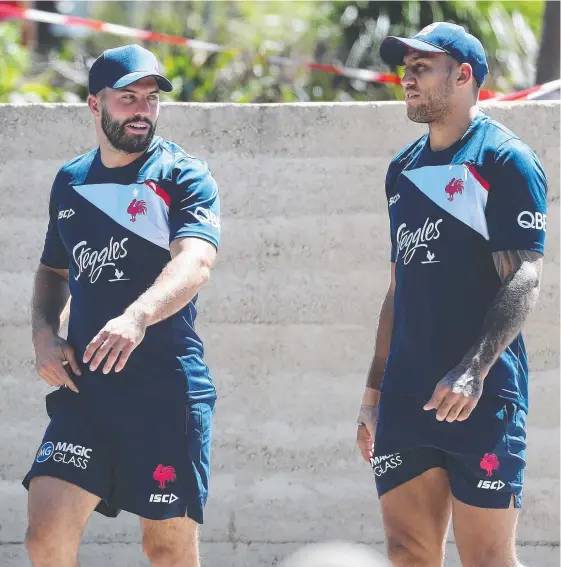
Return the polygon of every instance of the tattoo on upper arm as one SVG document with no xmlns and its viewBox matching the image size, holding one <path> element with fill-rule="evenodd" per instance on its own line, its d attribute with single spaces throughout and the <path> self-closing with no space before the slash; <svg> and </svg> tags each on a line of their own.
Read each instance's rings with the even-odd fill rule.
<svg viewBox="0 0 561 567">
<path fill-rule="evenodd" d="M 540 259 L 542 258 L 542 254 L 538 252 L 525 250 L 507 250 L 493 253 L 493 260 L 498 274 L 503 284 L 519 270 L 523 263 L 528 262 L 536 265 L 536 266 L 539 271 L 541 264 Z"/>
</svg>

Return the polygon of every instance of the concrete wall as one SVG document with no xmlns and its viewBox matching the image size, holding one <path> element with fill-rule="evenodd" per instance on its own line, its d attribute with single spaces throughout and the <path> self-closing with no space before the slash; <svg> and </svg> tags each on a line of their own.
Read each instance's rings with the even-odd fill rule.
<svg viewBox="0 0 561 567">
<path fill-rule="evenodd" d="M 221 186 L 223 205 L 223 243 L 212 283 L 202 294 L 199 324 L 219 391 L 214 443 L 211 495 L 201 536 L 204 566 L 272 566 L 305 543 L 336 539 L 368 543 L 381 549 L 384 536 L 372 474 L 360 458 L 354 444 L 356 414 L 372 352 L 378 311 L 388 280 L 388 234 L 383 182 L 388 161 L 401 147 L 424 130 L 408 121 L 401 103 L 345 105 L 321 104 L 275 106 L 171 105 L 163 108 L 158 132 L 208 161 Z M 32 460 L 47 422 L 43 401 L 47 389 L 34 374 L 28 309 L 32 279 L 43 241 L 50 184 L 60 164 L 95 145 L 91 119 L 85 106 L 40 106 L 18 107 L 0 105 L 0 412 L 0 566 L 27 566 L 21 542 L 24 536 L 26 495 L 19 482 Z M 527 481 L 519 531 L 520 554 L 527 562 L 544 567 L 559 565 L 559 107 L 558 102 L 504 104 L 488 108 L 488 113 L 514 130 L 538 152 L 550 179 L 547 255 L 540 302 L 526 328 L 532 368 Z M 113 521 L 95 515 L 87 527 L 82 554 L 84 565 L 146 565 L 140 553 L 137 519 L 125 513 Z M 447 565 L 459 565 L 452 545 Z"/>
</svg>

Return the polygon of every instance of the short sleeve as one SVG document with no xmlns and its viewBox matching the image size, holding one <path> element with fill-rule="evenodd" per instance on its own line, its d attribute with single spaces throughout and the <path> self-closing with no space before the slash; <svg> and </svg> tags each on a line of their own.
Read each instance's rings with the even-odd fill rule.
<svg viewBox="0 0 561 567">
<path fill-rule="evenodd" d="M 391 211 L 391 207 L 400 197 L 395 193 L 394 188 L 395 182 L 397 177 L 396 172 L 396 163 L 392 162 L 388 168 L 385 183 L 385 187 L 389 218 L 390 230 L 391 246 L 390 259 L 393 264 L 397 261 L 397 251 L 398 253 L 396 238 L 396 232 L 394 229 Z"/>
<path fill-rule="evenodd" d="M 59 233 L 58 226 L 58 206 L 57 195 L 59 190 L 62 176 L 60 172 L 55 179 L 51 190 L 49 204 L 49 220 L 40 262 L 45 265 L 57 269 L 69 269 L 69 260 L 67 252 Z"/>
<path fill-rule="evenodd" d="M 485 213 L 487 222 L 491 251 L 516 250 L 532 250 L 543 254 L 547 224 L 547 179 L 542 166 L 534 152 L 518 139 L 512 139 L 502 145 L 496 155 L 495 167 L 490 186 Z"/>
<path fill-rule="evenodd" d="M 221 230 L 220 213 L 220 202 L 218 186 L 207 165 L 204 161 L 193 159 L 180 160 L 176 166 L 174 179 L 175 185 L 172 195 L 169 212 L 170 243 L 177 238 L 186 237 L 197 237 L 208 241 L 218 249 Z"/>
</svg>

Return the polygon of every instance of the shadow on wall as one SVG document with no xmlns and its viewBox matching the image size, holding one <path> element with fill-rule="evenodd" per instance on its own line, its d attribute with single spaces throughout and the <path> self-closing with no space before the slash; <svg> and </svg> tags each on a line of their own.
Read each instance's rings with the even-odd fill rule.
<svg viewBox="0 0 561 567">
<path fill-rule="evenodd" d="M 342 542 L 329 542 L 318 544 L 310 545 L 303 548 L 281 563 L 279 567 L 389 567 L 389 563 L 383 557 L 366 546 Z"/>
</svg>

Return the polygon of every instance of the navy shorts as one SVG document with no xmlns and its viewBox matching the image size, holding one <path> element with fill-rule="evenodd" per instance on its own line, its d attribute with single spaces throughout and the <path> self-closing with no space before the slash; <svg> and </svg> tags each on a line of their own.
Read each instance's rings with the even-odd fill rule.
<svg viewBox="0 0 561 567">
<path fill-rule="evenodd" d="M 436 421 L 434 410 L 428 411 L 422 410 L 423 402 L 409 397 L 382 394 L 373 457 L 371 461 L 379 497 L 430 469 L 437 467 L 447 470 L 452 494 L 458 500 L 468 505 L 485 508 L 508 508 L 513 498 L 515 507 L 521 507 L 525 465 L 526 435 L 526 412 L 511 402 L 497 398 L 482 398 L 467 421 L 449 423 Z"/>
<path fill-rule="evenodd" d="M 203 510 L 207 499 L 210 469 L 211 427 L 215 398 L 187 403 L 182 379 L 158 385 L 157 381 L 137 380 L 132 386 L 102 401 L 94 390 L 88 391 L 87 382 L 76 377 L 79 395 L 63 387 L 47 396 L 47 413 L 51 419 L 30 470 L 22 482 L 27 489 L 33 477 L 45 475 L 62 479 L 80 487 L 102 499 L 95 510 L 109 517 L 116 517 L 121 509 L 148 519 L 158 520 L 188 516 L 198 523 L 203 524 Z M 122 377 L 112 374 L 110 379 L 117 381 Z"/>
</svg>

